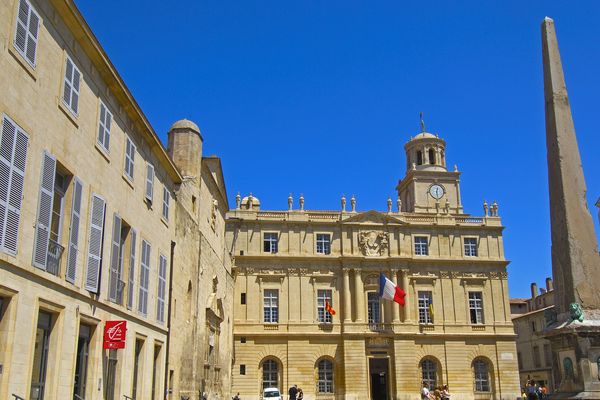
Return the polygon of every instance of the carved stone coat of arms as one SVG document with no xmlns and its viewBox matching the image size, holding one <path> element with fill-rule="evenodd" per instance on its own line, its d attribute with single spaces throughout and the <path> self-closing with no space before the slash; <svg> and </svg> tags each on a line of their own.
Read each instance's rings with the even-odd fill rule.
<svg viewBox="0 0 600 400">
<path fill-rule="evenodd" d="M 362 251 L 363 255 L 368 256 L 381 256 L 388 246 L 388 233 L 384 232 L 372 231 L 365 231 L 359 233 L 359 246 Z"/>
</svg>

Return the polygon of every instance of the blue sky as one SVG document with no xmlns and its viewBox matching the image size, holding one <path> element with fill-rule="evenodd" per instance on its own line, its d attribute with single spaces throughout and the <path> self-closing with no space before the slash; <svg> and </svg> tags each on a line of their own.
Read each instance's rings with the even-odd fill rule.
<svg viewBox="0 0 600 400">
<path fill-rule="evenodd" d="M 598 231 L 596 200 L 600 195 L 600 130 L 598 126 L 600 82 L 600 1 L 514 1 L 492 2 L 470 1 L 439 2 L 359 1 L 179 1 L 175 2 L 106 0 L 100 2 L 77 0 L 77 4 L 164 143 L 169 126 L 180 118 L 190 118 L 200 126 L 204 139 L 204 154 L 221 156 L 231 205 L 237 192 L 259 196 L 264 209 L 285 209 L 290 191 L 296 199 L 302 192 L 308 209 L 339 209 L 341 194 L 356 194 L 358 210 L 386 210 L 386 201 L 405 172 L 404 142 L 419 131 L 419 112 L 424 111 L 427 128 L 447 140 L 447 165 L 459 165 L 463 200 L 466 212 L 481 216 L 483 199 L 498 201 L 504 225 L 505 251 L 509 261 L 510 296 L 527 297 L 531 281 L 541 282 L 551 274 L 549 219 L 540 24 L 546 14 L 555 19 L 588 190 L 588 200 Z"/>
</svg>

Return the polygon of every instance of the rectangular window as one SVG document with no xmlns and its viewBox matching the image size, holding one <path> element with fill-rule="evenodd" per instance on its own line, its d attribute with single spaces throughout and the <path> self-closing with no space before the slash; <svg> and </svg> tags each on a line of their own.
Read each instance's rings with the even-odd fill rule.
<svg viewBox="0 0 600 400">
<path fill-rule="evenodd" d="M 151 398 L 152 400 L 156 400 L 157 399 L 156 394 L 157 390 L 156 390 L 160 359 L 161 347 L 160 345 L 155 345 L 154 348 L 153 366 L 152 371 L 152 391 Z"/>
<path fill-rule="evenodd" d="M 135 342 L 134 363 L 133 375 L 132 392 L 132 398 L 135 399 L 137 398 L 137 394 L 139 390 L 140 383 L 138 378 L 142 375 L 142 356 L 144 344 L 144 340 L 136 338 Z"/>
<path fill-rule="evenodd" d="M 153 195 L 154 177 L 155 173 L 153 165 L 149 164 L 147 164 L 146 178 L 145 195 L 146 200 L 148 200 L 151 204 L 153 200 Z"/>
<path fill-rule="evenodd" d="M 520 352 L 517 353 L 518 363 L 518 367 L 521 371 L 523 368 L 523 363 L 522 356 Z"/>
<path fill-rule="evenodd" d="M 140 273 L 138 308 L 138 311 L 144 315 L 147 315 L 148 289 L 149 285 L 150 265 L 151 246 L 146 240 L 142 240 L 141 266 Z"/>
<path fill-rule="evenodd" d="M 39 24 L 40 20 L 39 16 L 28 0 L 20 0 L 19 3 L 18 15 L 14 40 L 14 45 L 17 50 L 27 61 L 34 69 L 36 65 L 36 54 L 39 30 Z"/>
<path fill-rule="evenodd" d="M 379 293 L 373 292 L 368 292 L 368 323 L 374 323 L 376 324 L 381 323 L 381 309 Z"/>
<path fill-rule="evenodd" d="M 245 364 L 241 364 L 240 367 L 240 375 L 246 375 L 246 366 Z"/>
<path fill-rule="evenodd" d="M 278 323 L 278 289 L 264 289 L 264 323 Z"/>
<path fill-rule="evenodd" d="M 331 235 L 329 234 L 317 234 L 316 243 L 316 250 L 318 254 L 330 254 L 331 250 Z"/>
<path fill-rule="evenodd" d="M 110 136 L 111 126 L 113 117 L 111 113 L 103 102 L 101 100 L 100 105 L 100 111 L 98 132 L 97 143 L 107 152 L 109 152 Z"/>
<path fill-rule="evenodd" d="M 242 305 L 245 305 L 246 303 L 246 293 L 241 293 L 241 296 L 240 301 Z"/>
<path fill-rule="evenodd" d="M 415 255 L 427 256 L 428 254 L 428 238 L 426 237 L 421 237 L 417 236 L 416 238 L 415 236 Z"/>
<path fill-rule="evenodd" d="M 90 227 L 88 247 L 87 268 L 86 273 L 85 288 L 94 293 L 99 293 L 99 277 L 102 259 L 103 233 L 105 214 L 105 210 L 106 204 L 103 198 L 93 193 L 90 220 Z"/>
<path fill-rule="evenodd" d="M 268 232 L 264 234 L 264 244 L 263 248 L 264 252 L 269 253 L 277 253 L 278 249 L 278 233 Z"/>
<path fill-rule="evenodd" d="M 531 321 L 531 328 L 532 332 L 536 332 L 536 325 L 535 321 Z"/>
<path fill-rule="evenodd" d="M 433 319 L 431 314 L 432 308 L 432 291 L 418 291 L 418 301 L 419 323 L 422 324 L 433 324 Z"/>
<path fill-rule="evenodd" d="M 105 383 L 105 393 L 106 395 L 105 400 L 121 400 L 116 398 L 115 397 L 115 391 L 117 371 L 118 357 L 117 349 L 112 349 L 108 351 L 108 355 L 106 358 L 107 369 Z"/>
<path fill-rule="evenodd" d="M 166 282 L 167 258 L 160 254 L 159 265 L 158 287 L 157 306 L 157 319 L 160 323 L 165 321 L 165 304 L 166 286 Z"/>
<path fill-rule="evenodd" d="M 467 257 L 477 257 L 478 253 L 477 252 L 477 238 L 464 238 L 464 255 Z"/>
<path fill-rule="evenodd" d="M 162 218 L 166 221 L 170 220 L 169 219 L 169 209 L 170 195 L 169 190 L 165 187 L 163 187 L 163 197 L 162 214 Z"/>
<path fill-rule="evenodd" d="M 533 356 L 534 364 L 535 368 L 539 368 L 541 367 L 541 363 L 540 352 L 539 346 L 535 345 L 537 346 L 533 346 Z"/>
<path fill-rule="evenodd" d="M 126 136 L 125 167 L 124 173 L 129 179 L 133 181 L 134 177 L 134 164 L 136 147 L 130 138 Z"/>
<path fill-rule="evenodd" d="M 28 146 L 28 135 L 23 131 L 11 120 L 7 116 L 3 116 L 2 131 L 0 137 L 0 250 L 11 255 L 16 255 L 24 184 L 26 159 Z"/>
<path fill-rule="evenodd" d="M 246 337 L 241 337 L 240 339 L 240 343 L 246 343 L 247 339 L 246 341 Z"/>
<path fill-rule="evenodd" d="M 40 311 L 38 315 L 38 320 L 35 339 L 33 365 L 31 383 L 30 399 L 43 400 L 44 398 L 46 373 L 47 369 L 49 348 L 52 323 L 52 315 L 46 312 Z"/>
<path fill-rule="evenodd" d="M 470 319 L 472 324 L 483 324 L 484 322 L 482 294 L 481 292 L 469 292 L 469 301 Z"/>
<path fill-rule="evenodd" d="M 317 290 L 317 314 L 318 322 L 323 323 L 332 323 L 332 316 L 327 310 L 327 304 L 332 305 L 332 290 Z"/>
<path fill-rule="evenodd" d="M 67 56 L 66 60 L 64 81 L 63 102 L 75 116 L 78 114 L 78 104 L 80 93 L 80 83 L 81 73 L 69 56 Z"/>
<path fill-rule="evenodd" d="M 544 344 L 543 347 L 545 363 L 546 366 L 551 366 L 552 364 L 552 354 L 550 344 Z"/>
<path fill-rule="evenodd" d="M 74 398 L 85 398 L 87 381 L 87 376 L 89 353 L 92 328 L 87 325 L 81 324 L 79 328 L 79 334 L 77 346 L 74 388 Z"/>
</svg>

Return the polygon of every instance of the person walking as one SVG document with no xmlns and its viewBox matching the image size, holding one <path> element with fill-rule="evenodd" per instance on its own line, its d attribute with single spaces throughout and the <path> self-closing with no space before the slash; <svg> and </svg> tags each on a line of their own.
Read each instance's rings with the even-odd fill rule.
<svg viewBox="0 0 600 400">
<path fill-rule="evenodd" d="M 300 388 L 298 388 L 298 390 L 296 400 L 303 400 L 303 390 Z"/>
<path fill-rule="evenodd" d="M 432 397 L 428 387 L 427 383 L 423 383 L 423 386 L 421 392 L 421 399 L 424 400 L 432 400 Z"/>
<path fill-rule="evenodd" d="M 289 400 L 297 400 L 297 396 L 298 390 L 297 385 L 293 385 L 289 390 L 288 392 L 289 396 Z"/>
<path fill-rule="evenodd" d="M 450 395 L 448 385 L 444 385 L 442 388 L 441 395 L 441 400 L 450 400 Z"/>
<path fill-rule="evenodd" d="M 528 385 L 527 388 L 527 396 L 528 400 L 537 400 L 539 399 L 538 392 L 538 388 L 537 388 L 534 380 L 530 380 Z"/>
</svg>

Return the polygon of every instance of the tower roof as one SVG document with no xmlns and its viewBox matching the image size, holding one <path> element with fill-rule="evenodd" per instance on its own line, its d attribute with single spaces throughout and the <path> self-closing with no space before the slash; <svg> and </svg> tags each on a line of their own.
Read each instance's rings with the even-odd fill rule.
<svg viewBox="0 0 600 400">
<path fill-rule="evenodd" d="M 177 121 L 171 126 L 169 130 L 180 129 L 189 129 L 194 131 L 198 133 L 200 133 L 200 128 L 193 121 L 186 119 L 182 119 Z"/>
</svg>

